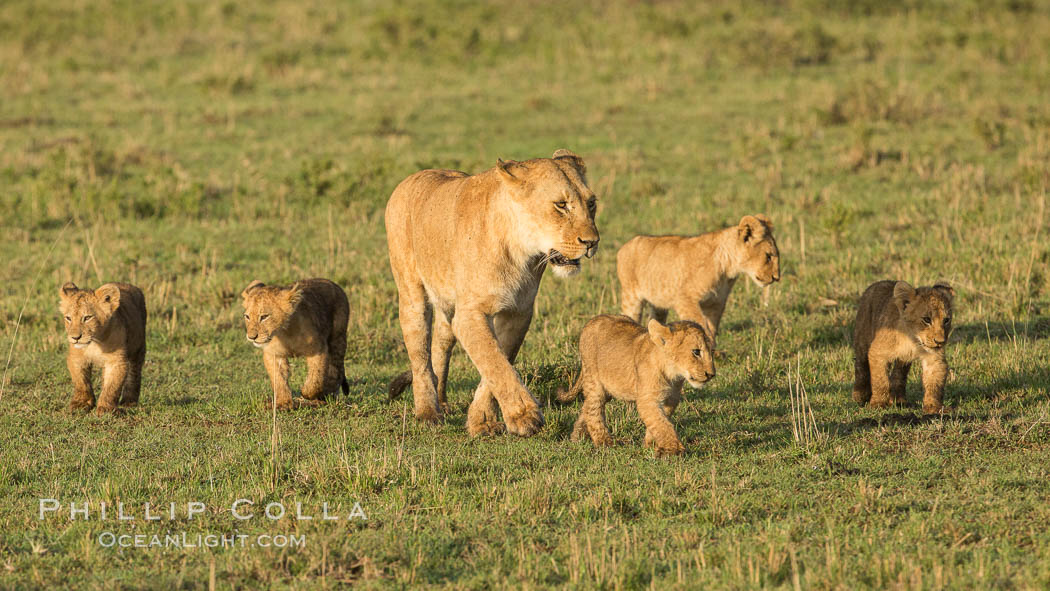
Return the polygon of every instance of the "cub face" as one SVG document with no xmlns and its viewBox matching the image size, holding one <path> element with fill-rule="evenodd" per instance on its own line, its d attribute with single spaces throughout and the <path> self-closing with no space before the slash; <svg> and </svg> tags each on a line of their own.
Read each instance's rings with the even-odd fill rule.
<svg viewBox="0 0 1050 591">
<path fill-rule="evenodd" d="M 707 381 L 715 376 L 715 366 L 709 339 L 704 330 L 694 322 L 682 321 L 664 325 L 655 319 L 650 319 L 647 328 L 651 339 L 657 346 L 671 366 L 677 371 L 677 375 L 684 378 L 694 388 L 699 388 Z"/>
<path fill-rule="evenodd" d="M 595 222 L 597 199 L 585 182 L 586 168 L 582 158 L 567 150 L 557 150 L 552 159 L 540 159 L 527 162 L 499 162 L 498 170 L 515 203 L 515 221 L 519 235 L 533 242 L 535 250 L 545 256 L 555 275 L 565 277 L 579 273 L 581 257 L 595 255 L 600 237 Z"/>
<path fill-rule="evenodd" d="M 60 301 L 59 307 L 64 319 L 68 342 L 75 348 L 85 348 L 95 341 L 97 336 L 104 332 L 120 300 L 120 291 L 115 285 L 104 285 L 96 290 L 80 289 L 72 282 L 67 282 L 59 289 Z"/>
<path fill-rule="evenodd" d="M 300 301 L 302 296 L 298 284 L 285 288 L 266 285 L 257 280 L 249 284 L 242 293 L 242 303 L 245 311 L 244 315 L 247 340 L 257 347 L 262 348 L 272 340 L 274 333 L 285 327 Z"/>
<path fill-rule="evenodd" d="M 758 285 L 763 287 L 779 280 L 780 276 L 779 251 L 773 235 L 773 225 L 764 215 L 749 215 L 742 218 L 737 228 L 738 242 L 742 270 Z"/>
<path fill-rule="evenodd" d="M 898 327 L 904 333 L 912 336 L 925 348 L 932 351 L 943 348 L 946 344 L 952 328 L 952 304 L 955 291 L 946 283 L 938 283 L 931 287 L 921 287 L 916 289 L 904 281 L 899 281 L 894 286 L 893 299 L 900 312 Z"/>
</svg>

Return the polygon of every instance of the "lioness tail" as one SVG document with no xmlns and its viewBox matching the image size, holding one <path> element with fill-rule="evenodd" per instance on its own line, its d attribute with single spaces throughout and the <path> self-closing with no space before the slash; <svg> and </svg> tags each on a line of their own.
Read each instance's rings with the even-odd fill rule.
<svg viewBox="0 0 1050 591">
<path fill-rule="evenodd" d="M 412 374 L 410 370 L 406 370 L 394 378 L 391 382 L 388 389 L 388 399 L 391 400 L 398 399 L 405 389 L 411 385 L 412 381 Z"/>
</svg>

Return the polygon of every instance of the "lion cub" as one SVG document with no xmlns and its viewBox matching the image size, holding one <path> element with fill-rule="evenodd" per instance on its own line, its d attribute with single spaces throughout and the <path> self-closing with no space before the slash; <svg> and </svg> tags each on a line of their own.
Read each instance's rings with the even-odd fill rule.
<svg viewBox="0 0 1050 591">
<path fill-rule="evenodd" d="M 263 349 L 264 364 L 272 385 L 277 408 L 282 410 L 300 406 L 318 406 L 328 394 L 337 392 L 341 387 L 345 395 L 349 390 L 344 364 L 349 307 L 347 296 L 341 287 L 326 279 L 305 279 L 286 287 L 266 285 L 257 280 L 248 285 L 242 293 L 247 338 L 254 346 Z M 302 399 L 293 400 L 288 384 L 290 357 L 305 357 L 308 371 L 302 390 Z M 272 407 L 274 401 L 269 401 L 267 407 Z"/>
<path fill-rule="evenodd" d="M 605 418 L 605 405 L 610 397 L 635 402 L 640 418 L 646 426 L 645 446 L 655 446 L 658 455 L 679 454 L 685 451 L 669 419 L 680 402 L 683 381 L 697 389 L 716 374 L 709 339 L 701 327 L 688 320 L 665 325 L 654 319 L 649 320 L 648 330 L 625 316 L 600 315 L 589 321 L 581 333 L 579 346 L 582 365 L 580 375 L 572 389 L 558 395 L 559 401 L 570 402 L 583 390 L 584 402 L 572 434 L 573 441 L 589 436 L 596 446 L 612 445 L 612 440 Z"/>
<path fill-rule="evenodd" d="M 67 364 L 75 390 L 69 408 L 89 410 L 97 404 L 91 381 L 93 368 L 100 368 L 102 375 L 102 390 L 98 398 L 96 411 L 98 415 L 115 410 L 119 404 L 134 405 L 139 400 L 142 369 L 146 352 L 145 327 L 147 316 L 144 294 L 137 286 L 121 283 L 107 283 L 94 290 L 78 288 L 73 282 L 67 282 L 60 289 L 60 310 L 63 315 L 70 348 L 67 358 Z"/>
<path fill-rule="evenodd" d="M 860 299 L 854 333 L 855 382 L 852 397 L 859 404 L 880 408 L 895 404 L 904 404 L 907 379 L 912 363 L 917 360 L 921 362 L 924 394 L 923 409 L 925 413 L 936 413 L 942 410 L 943 392 L 948 370 L 944 349 L 951 330 L 954 290 L 946 283 L 940 282 L 930 287 L 915 288 L 903 281 L 882 280 L 869 286 Z"/>
<path fill-rule="evenodd" d="M 773 224 L 764 215 L 747 215 L 735 226 L 693 237 L 677 236 L 638 236 L 628 241 L 617 253 L 617 271 L 621 287 L 621 312 L 640 323 L 644 304 L 649 303 L 653 309 L 653 317 L 664 323 L 669 308 L 675 310 L 680 319 L 694 321 L 701 325 L 714 341 L 730 293 L 739 274 L 746 274 L 761 287 L 780 280 L 779 252 L 773 234 Z"/>
</svg>

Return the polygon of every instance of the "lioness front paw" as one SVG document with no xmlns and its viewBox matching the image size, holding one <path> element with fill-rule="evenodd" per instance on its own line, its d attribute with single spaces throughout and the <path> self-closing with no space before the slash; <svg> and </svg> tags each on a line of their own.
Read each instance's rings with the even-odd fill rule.
<svg viewBox="0 0 1050 591">
<path fill-rule="evenodd" d="M 536 434 L 544 425 L 544 419 L 537 405 L 531 405 L 523 408 L 518 412 L 512 415 L 504 412 L 504 415 L 507 431 L 515 435 L 526 437 Z"/>
<path fill-rule="evenodd" d="M 428 407 L 415 408 L 414 415 L 418 421 L 427 424 L 431 424 L 431 425 L 440 423 L 442 419 L 442 414 L 437 407 Z"/>
<path fill-rule="evenodd" d="M 282 411 L 286 410 L 290 410 L 294 408 L 294 402 L 290 399 L 279 399 L 276 405 L 276 409 Z M 265 404 L 265 408 L 268 410 L 272 410 L 274 407 L 274 403 L 272 399 L 268 399 Z"/>
<path fill-rule="evenodd" d="M 95 404 L 94 400 L 75 399 L 71 401 L 69 407 L 70 411 L 77 412 L 87 412 L 94 408 Z"/>
</svg>

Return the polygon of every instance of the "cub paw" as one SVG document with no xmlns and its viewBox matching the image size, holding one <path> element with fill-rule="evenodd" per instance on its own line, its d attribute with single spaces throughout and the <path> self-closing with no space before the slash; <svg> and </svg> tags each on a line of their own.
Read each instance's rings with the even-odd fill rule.
<svg viewBox="0 0 1050 591">
<path fill-rule="evenodd" d="M 442 414 L 437 407 L 424 407 L 415 409 L 414 414 L 417 420 L 425 424 L 435 425 L 440 423 L 442 419 Z"/>
<path fill-rule="evenodd" d="M 657 457 L 664 457 L 682 455 L 685 451 L 685 447 L 679 442 L 674 442 L 673 444 L 657 445 L 656 452 Z"/>
<path fill-rule="evenodd" d="M 468 434 L 473 437 L 484 436 L 494 436 L 501 435 L 506 432 L 506 427 L 501 423 L 497 421 L 481 421 L 477 422 L 468 422 L 467 426 Z"/>
</svg>

